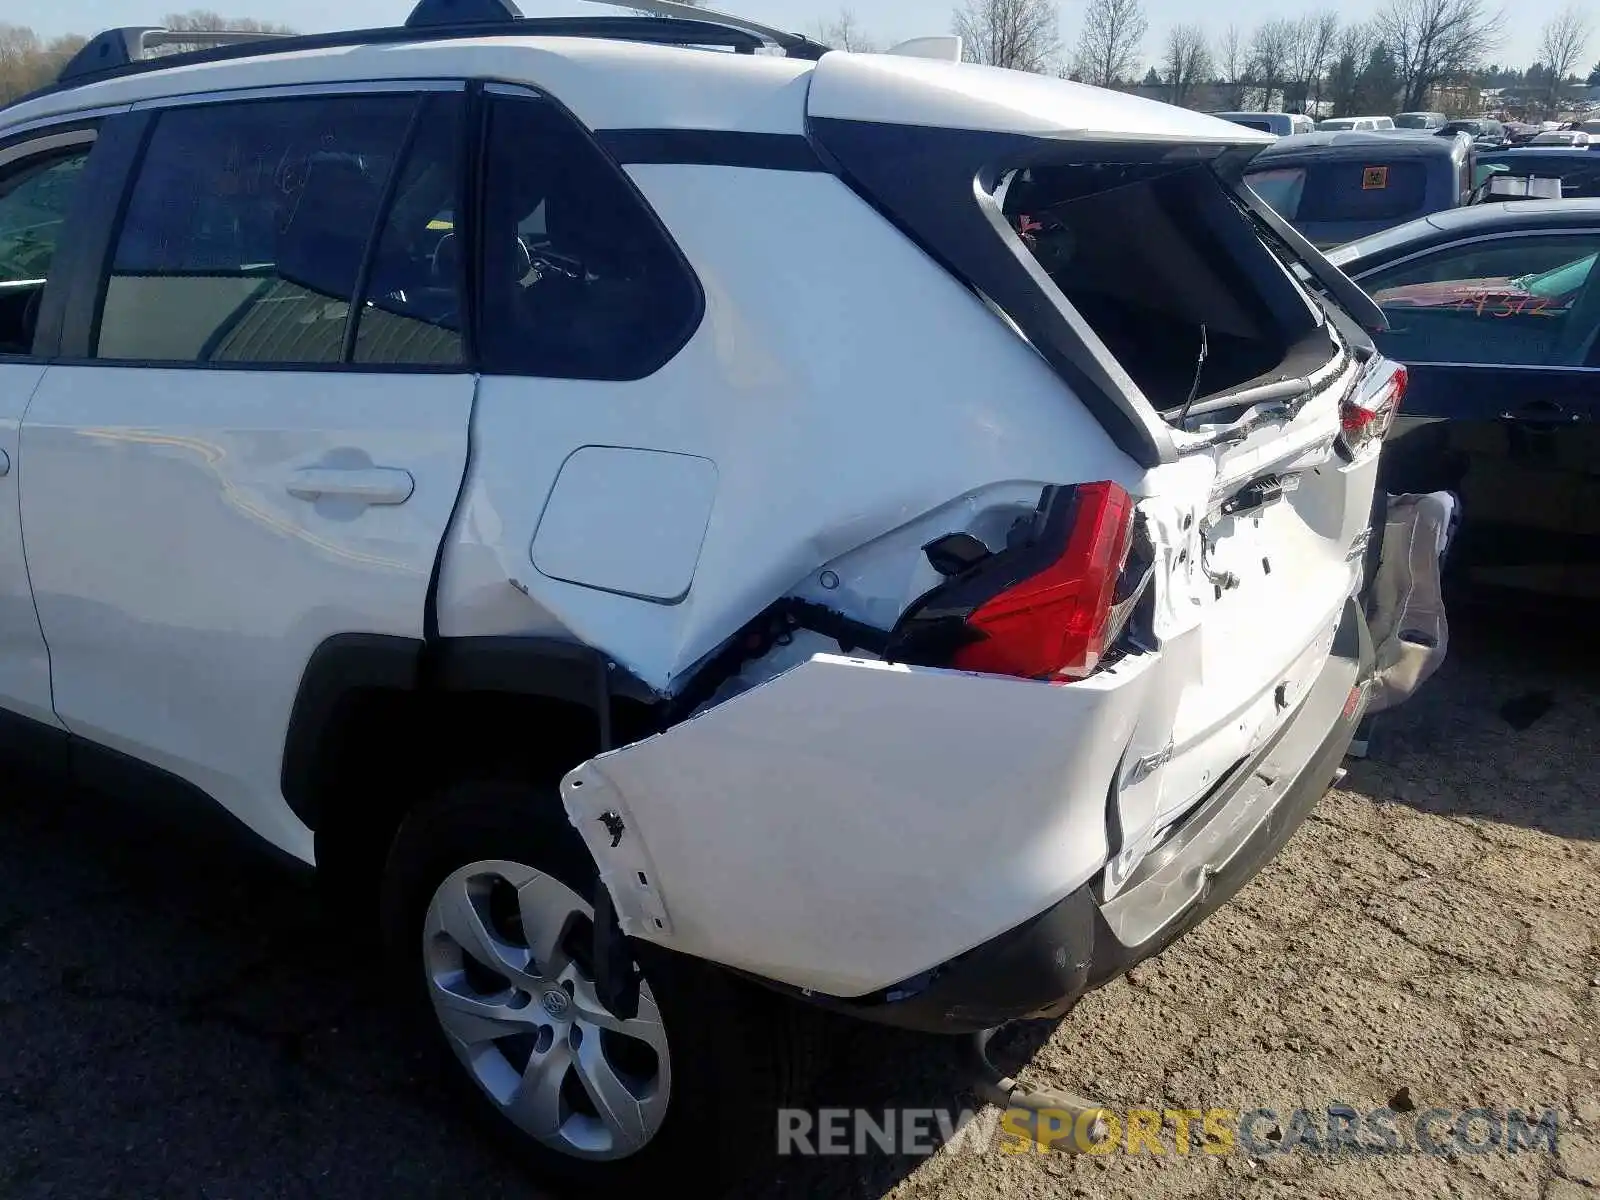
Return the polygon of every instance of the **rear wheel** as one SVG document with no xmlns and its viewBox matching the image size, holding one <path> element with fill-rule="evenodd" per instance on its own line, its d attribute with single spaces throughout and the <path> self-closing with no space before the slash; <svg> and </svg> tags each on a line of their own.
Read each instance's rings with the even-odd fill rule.
<svg viewBox="0 0 1600 1200">
<path fill-rule="evenodd" d="M 771 1154 L 776 1144 L 775 1110 L 790 1099 L 799 1071 L 796 1024 L 810 1015 L 707 964 L 642 943 L 628 943 L 638 982 L 637 1011 L 621 1017 L 605 1006 L 596 987 L 593 956 L 596 871 L 554 794 L 521 784 L 460 784 L 415 811 L 400 827 L 389 857 L 383 894 L 386 942 L 416 1021 L 439 1066 L 468 1097 L 475 1112 L 539 1172 L 597 1188 L 633 1186 L 692 1164 L 698 1178 L 721 1168 L 720 1184 L 733 1183 Z"/>
</svg>

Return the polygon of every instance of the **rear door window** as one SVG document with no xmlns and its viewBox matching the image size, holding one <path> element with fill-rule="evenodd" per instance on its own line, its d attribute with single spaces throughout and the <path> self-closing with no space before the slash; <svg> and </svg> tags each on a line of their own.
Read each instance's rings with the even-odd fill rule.
<svg viewBox="0 0 1600 1200">
<path fill-rule="evenodd" d="M 264 100 L 173 109 L 160 113 L 131 192 L 106 283 L 95 353 L 100 359 L 206 364 L 320 365 L 345 361 L 346 334 L 370 243 L 420 103 L 414 95 L 377 95 Z"/>
<path fill-rule="evenodd" d="M 490 94 L 486 149 L 480 347 L 487 372 L 584 379 L 639 380 L 665 364 L 690 338 L 703 312 L 699 285 L 657 219 L 622 171 L 565 112 L 549 101 L 530 95 Z"/>
</svg>

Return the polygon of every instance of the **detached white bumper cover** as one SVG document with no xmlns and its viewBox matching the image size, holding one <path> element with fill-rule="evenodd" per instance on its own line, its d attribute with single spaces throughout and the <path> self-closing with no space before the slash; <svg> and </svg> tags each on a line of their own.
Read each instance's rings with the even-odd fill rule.
<svg viewBox="0 0 1600 1200">
<path fill-rule="evenodd" d="M 1034 916 L 1088 881 L 1106 862 L 1108 793 L 1147 697 L 1158 656 L 1133 657 L 1087 680 L 1063 686 L 821 655 L 662 734 L 587 761 L 562 781 L 565 804 L 613 894 L 624 933 L 796 986 L 840 996 L 858 996 L 899 982 L 984 942 Z"/>
<path fill-rule="evenodd" d="M 1372 587 L 1370 623 L 1375 649 L 1375 678 L 1369 714 L 1395 707 L 1406 700 L 1438 669 L 1448 650 L 1448 630 L 1441 589 L 1441 564 L 1460 517 L 1455 496 L 1445 493 L 1389 495 L 1380 563 Z"/>
</svg>

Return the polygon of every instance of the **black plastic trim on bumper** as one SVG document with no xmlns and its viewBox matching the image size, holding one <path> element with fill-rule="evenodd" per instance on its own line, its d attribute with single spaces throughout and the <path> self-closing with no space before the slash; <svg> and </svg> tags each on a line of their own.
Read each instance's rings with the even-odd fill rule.
<svg viewBox="0 0 1600 1200">
<path fill-rule="evenodd" d="M 1099 901 L 1096 882 L 1086 884 L 1038 916 L 914 980 L 868 998 L 850 999 L 800 992 L 808 1002 L 865 1020 L 928 1032 L 973 1033 L 1020 1018 L 1060 1016 L 1081 996 L 1164 949 L 1232 897 L 1290 838 L 1331 784 L 1365 709 L 1374 651 L 1364 617 L 1354 600 L 1348 601 L 1326 664 L 1297 711 L 1265 746 L 1245 761 L 1139 865 L 1134 875 L 1111 900 Z"/>
</svg>

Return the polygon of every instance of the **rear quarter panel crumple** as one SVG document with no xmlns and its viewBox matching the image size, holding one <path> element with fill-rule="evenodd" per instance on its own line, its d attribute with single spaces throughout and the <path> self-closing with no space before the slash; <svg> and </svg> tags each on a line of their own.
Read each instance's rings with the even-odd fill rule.
<svg viewBox="0 0 1600 1200">
<path fill-rule="evenodd" d="M 706 301 L 702 325 L 674 359 L 644 381 L 606 382 L 484 377 L 474 416 L 472 464 L 444 557 L 439 596 L 440 632 L 446 636 L 522 633 L 568 636 L 597 647 L 653 688 L 666 689 L 745 622 L 831 560 L 967 495 L 1000 483 L 1037 489 L 1047 483 L 1112 479 L 1136 491 L 1139 472 L 1057 378 L 1002 321 L 831 175 L 697 165 L 646 165 L 629 172 L 676 239 L 700 279 Z M 538 573 L 528 552 L 558 470 L 573 450 L 586 446 L 632 447 L 697 456 L 715 464 L 716 492 L 688 592 L 676 603 L 653 603 L 615 594 Z M 620 471 L 611 486 L 633 498 L 641 525 L 662 520 L 642 483 Z"/>
</svg>

